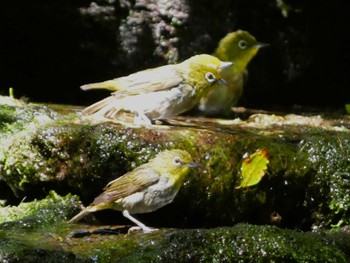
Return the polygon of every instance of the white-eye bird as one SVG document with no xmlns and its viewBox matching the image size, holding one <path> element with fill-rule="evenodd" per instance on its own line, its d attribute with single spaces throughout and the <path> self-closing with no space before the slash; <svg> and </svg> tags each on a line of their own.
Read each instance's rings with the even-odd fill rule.
<svg viewBox="0 0 350 263">
<path fill-rule="evenodd" d="M 154 230 L 133 217 L 131 214 L 147 213 L 152 212 L 172 202 L 190 171 L 191 168 L 200 166 L 193 162 L 191 155 L 187 151 L 176 149 L 163 151 L 157 154 L 155 158 L 118 178 L 108 183 L 103 192 L 87 207 L 69 221 L 71 223 L 76 222 L 89 213 L 107 209 L 112 209 L 121 211 L 124 216 L 133 222 L 146 233 Z"/>
<path fill-rule="evenodd" d="M 234 64 L 225 70 L 221 75 L 226 81 L 225 85 L 218 84 L 214 89 L 210 90 L 207 94 L 202 97 L 198 106 L 199 111 L 207 115 L 219 114 L 224 115 L 230 112 L 231 107 L 235 105 L 242 94 L 245 81 L 247 77 L 247 72 L 246 67 L 261 47 L 267 46 L 267 44 L 257 42 L 255 38 L 251 34 L 246 31 L 239 30 L 230 33 L 220 40 L 217 48 L 213 54 L 215 56 L 221 60 L 234 62 Z"/>
<path fill-rule="evenodd" d="M 139 124 L 150 125 L 152 120 L 162 119 L 180 114 L 193 108 L 205 94 L 218 85 L 215 84 L 225 85 L 226 81 L 222 78 L 221 74 L 224 69 L 231 66 L 233 62 L 224 62 L 215 57 L 210 55 L 203 54 L 194 56 L 178 64 L 163 66 L 138 72 L 130 75 L 99 83 L 88 84 L 81 86 L 81 89 L 86 90 L 98 88 L 107 89 L 114 91 L 110 96 L 84 109 L 82 114 L 89 115 L 100 115 L 112 119 L 117 119 L 119 114 L 123 112 L 129 112 L 134 113 L 134 123 Z"/>
</svg>

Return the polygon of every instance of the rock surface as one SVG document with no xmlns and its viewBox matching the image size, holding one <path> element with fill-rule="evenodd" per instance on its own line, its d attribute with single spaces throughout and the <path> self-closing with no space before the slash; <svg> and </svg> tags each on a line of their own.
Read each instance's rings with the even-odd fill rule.
<svg viewBox="0 0 350 263">
<path fill-rule="evenodd" d="M 255 261 L 289 259 L 300 262 L 307 260 L 314 262 L 321 258 L 326 262 L 346 262 L 349 255 L 349 236 L 348 232 L 350 204 L 349 179 L 349 118 L 345 116 L 321 116 L 279 115 L 263 113 L 252 114 L 247 120 L 238 119 L 228 120 L 179 117 L 167 120 L 168 124 L 143 127 L 107 122 L 91 122 L 73 108 L 28 104 L 12 99 L 2 98 L 6 103 L 0 105 L 0 179 L 0 197 L 8 207 L 0 208 L 1 240 L 4 248 L 0 254 L 0 258 L 16 262 L 24 258 L 33 263 L 40 257 L 49 259 L 54 256 L 57 263 L 69 259 L 73 262 L 109 262 L 113 260 L 139 260 L 172 261 L 174 256 L 189 262 L 196 259 L 204 261 L 221 260 L 235 262 L 257 258 Z M 67 225 L 67 220 L 77 213 L 81 205 L 74 193 L 79 196 L 85 205 L 91 202 L 108 182 L 150 159 L 159 151 L 173 148 L 186 149 L 203 168 L 191 173 L 173 203 L 152 213 L 136 216 L 148 225 L 164 229 L 153 235 L 133 234 L 126 235 L 128 222 L 116 211 L 104 211 L 88 216 L 84 221 L 99 223 L 99 227 L 85 224 Z M 264 148 L 268 152 L 269 160 L 266 175 L 256 185 L 236 189 L 241 179 L 241 165 L 246 156 Z M 121 225 L 115 228 L 104 227 L 103 224 Z M 302 252 L 295 253 L 297 247 L 303 247 Z"/>
</svg>

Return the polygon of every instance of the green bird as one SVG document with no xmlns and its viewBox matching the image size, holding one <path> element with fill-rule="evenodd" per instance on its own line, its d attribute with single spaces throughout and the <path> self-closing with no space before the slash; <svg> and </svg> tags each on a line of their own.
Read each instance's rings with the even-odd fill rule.
<svg viewBox="0 0 350 263">
<path fill-rule="evenodd" d="M 87 207 L 69 221 L 71 223 L 76 222 L 89 213 L 107 209 L 112 209 L 121 211 L 124 216 L 133 222 L 146 233 L 155 229 L 148 227 L 130 215 L 132 214 L 147 213 L 152 212 L 172 202 L 190 171 L 191 168 L 200 166 L 193 162 L 191 155 L 187 151 L 176 149 L 163 151 L 157 154 L 155 158 L 118 178 L 108 183 L 103 192 Z"/>
<path fill-rule="evenodd" d="M 260 48 L 265 46 L 268 44 L 259 43 L 251 34 L 246 31 L 239 30 L 230 33 L 220 40 L 219 44 L 213 55 L 221 60 L 234 62 L 234 64 L 221 73 L 222 77 L 228 82 L 224 85 L 220 85 L 220 83 L 213 89 L 203 96 L 198 106 L 199 111 L 207 115 L 220 114 L 226 114 L 230 111 L 231 107 L 235 105 L 242 94 L 245 80 L 247 73 L 246 67 L 254 56 L 255 56 Z"/>
<path fill-rule="evenodd" d="M 100 88 L 114 91 L 111 96 L 90 106 L 83 110 L 83 114 L 88 115 L 98 115 L 112 119 L 117 119 L 120 114 L 124 112 L 130 112 L 134 114 L 134 124 L 151 125 L 151 120 L 163 119 L 180 114 L 191 109 L 198 104 L 200 99 L 219 83 L 224 86 L 228 83 L 222 78 L 221 73 L 226 68 L 231 66 L 234 62 L 224 62 L 215 57 L 210 55 L 203 54 L 194 56 L 178 64 L 163 66 L 138 72 L 130 75 L 99 83 L 88 84 L 80 87 L 84 90 Z"/>
</svg>

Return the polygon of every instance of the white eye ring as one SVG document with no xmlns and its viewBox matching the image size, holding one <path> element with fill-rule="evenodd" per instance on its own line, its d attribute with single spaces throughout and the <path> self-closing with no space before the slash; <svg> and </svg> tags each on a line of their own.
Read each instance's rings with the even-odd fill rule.
<svg viewBox="0 0 350 263">
<path fill-rule="evenodd" d="M 245 49 L 249 46 L 248 45 L 247 41 L 243 40 L 240 40 L 238 43 L 239 48 L 244 49 Z"/>
<path fill-rule="evenodd" d="M 212 83 L 216 81 L 217 80 L 214 74 L 210 72 L 207 72 L 205 75 L 205 79 L 210 83 Z"/>
<path fill-rule="evenodd" d="M 175 157 L 173 160 L 173 164 L 176 166 L 180 166 L 182 163 L 182 161 L 180 157 Z"/>
</svg>

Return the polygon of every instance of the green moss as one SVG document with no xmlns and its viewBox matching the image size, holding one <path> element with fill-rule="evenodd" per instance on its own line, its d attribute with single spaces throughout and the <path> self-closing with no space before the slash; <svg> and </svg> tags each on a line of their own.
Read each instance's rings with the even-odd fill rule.
<svg viewBox="0 0 350 263">
<path fill-rule="evenodd" d="M 62 263 L 67 262 L 76 263 L 80 263 L 95 262 L 88 259 L 84 259 L 79 257 L 70 252 L 63 251 L 56 247 L 52 246 L 51 249 L 47 249 L 44 247 L 39 247 L 35 236 L 29 234 L 27 235 L 32 239 L 25 242 L 19 238 L 13 239 L 7 235 L 0 240 L 0 262 L 17 262 L 36 263 L 40 262 L 53 263 Z"/>
<path fill-rule="evenodd" d="M 0 151 L 1 179 L 6 182 L 17 195 L 21 195 L 28 185 L 31 187 L 46 182 L 60 182 L 64 185 L 69 185 L 74 191 L 85 192 L 86 196 L 96 195 L 96 190 L 102 189 L 107 182 L 123 174 L 127 171 L 145 162 L 156 154 L 160 148 L 158 144 L 151 144 L 141 139 L 136 139 L 137 135 L 130 130 L 126 129 L 116 132 L 115 127 L 98 125 L 94 126 L 73 123 L 59 119 L 54 123 L 47 123 L 36 125 L 32 123 L 16 134 L 3 140 L 3 147 Z M 97 189 L 92 192 L 81 187 L 88 182 L 96 182 Z M 104 174 L 104 179 L 100 180 L 101 174 Z"/>
<path fill-rule="evenodd" d="M 36 150 L 31 144 L 31 139 L 36 133 L 39 126 L 47 124 L 57 118 L 57 114 L 48 108 L 35 105 L 28 105 L 15 100 L 17 104 L 11 105 L 2 104 L 0 108 L 0 179 L 4 180 L 12 189 L 16 193 L 22 189 L 22 185 L 27 182 L 33 173 L 37 171 L 37 166 L 41 164 L 43 167 L 43 160 L 36 154 Z M 33 160 L 35 160 L 36 164 L 32 165 Z M 42 173 L 38 175 L 45 177 Z"/>
<path fill-rule="evenodd" d="M 209 230 L 198 230 L 176 231 L 163 233 L 161 241 L 156 239 L 153 244 L 147 244 L 128 256 L 123 258 L 120 262 L 231 262 L 347 262 L 348 255 L 346 251 L 341 249 L 335 244 L 339 237 L 334 237 L 323 234 L 307 233 L 300 233 L 293 231 L 280 229 L 276 227 L 266 226 L 256 226 L 243 224 L 239 224 L 232 228 L 220 228 Z M 349 241 L 349 235 L 341 237 L 343 241 Z"/>
<path fill-rule="evenodd" d="M 14 106 L 2 105 L 3 111 L 4 133 L 1 138 L 0 155 L 0 177 L 19 196 L 28 196 L 33 199 L 44 196 L 44 189 L 54 189 L 64 193 L 72 192 L 78 194 L 86 204 L 91 202 L 101 191 L 108 182 L 146 162 L 162 149 L 180 148 L 189 151 L 195 160 L 202 164 L 202 168 L 192 171 L 172 204 L 148 215 L 142 215 L 151 225 L 174 227 L 213 227 L 244 222 L 259 224 L 271 224 L 271 215 L 278 213 L 282 217 L 281 226 L 306 230 L 322 227 L 329 228 L 333 226 L 339 227 L 349 224 L 349 202 L 350 194 L 347 187 L 349 179 L 349 147 L 350 133 L 344 128 L 320 126 L 320 118 L 292 117 L 297 121 L 306 123 L 284 125 L 280 123 L 286 119 L 278 116 L 262 115 L 255 117 L 255 121 L 225 122 L 195 119 L 193 123 L 179 122 L 174 126 L 128 127 L 113 123 L 90 124 L 78 114 L 67 117 L 42 106 Z M 241 174 L 240 170 L 243 158 L 261 148 L 266 148 L 270 159 L 265 176 L 257 185 L 243 189 L 235 189 Z M 26 111 L 27 115 L 19 112 Z"/>
<path fill-rule="evenodd" d="M 315 213 L 316 222 L 314 227 L 323 226 L 330 226 L 333 224 L 338 227 L 350 224 L 350 193 L 349 189 L 350 175 L 350 162 L 348 158 L 350 151 L 349 145 L 350 139 L 349 133 L 345 132 L 334 132 L 326 134 L 323 133 L 313 137 L 304 140 L 301 145 L 301 149 L 308 155 L 309 166 L 313 168 L 315 174 L 310 183 L 309 193 L 314 198 L 318 198 L 317 203 L 313 202 L 317 207 Z M 312 208 L 312 203 L 310 202 Z"/>
<path fill-rule="evenodd" d="M 69 195 L 62 197 L 57 194 L 53 191 L 50 191 L 49 195 L 45 199 L 32 201 L 27 203 L 23 202 L 16 206 L 11 206 L 0 208 L 0 225 L 2 229 L 36 229 L 61 224 L 73 215 L 79 208 L 80 204 L 78 198 L 69 194 Z"/>
<path fill-rule="evenodd" d="M 56 119 L 58 115 L 48 107 L 40 106 L 33 104 L 26 104 L 20 101 L 14 100 L 16 102 L 12 104 L 0 104 L 0 129 L 1 135 L 0 139 L 7 137 L 15 132 L 21 131 L 26 128 L 33 128 L 33 126 L 27 127 L 29 124 L 33 122 L 37 124 L 41 124 Z"/>
<path fill-rule="evenodd" d="M 201 262 L 338 262 L 348 262 L 350 234 L 342 232 L 331 233 L 303 233 L 270 226 L 257 226 L 245 224 L 239 224 L 230 228 L 199 229 L 185 230 L 162 230 L 146 235 L 140 232 L 129 234 L 104 235 L 94 234 L 79 238 L 72 237 L 67 231 L 63 232 L 52 229 L 41 233 L 8 231 L 4 236 L 0 230 L 1 241 L 0 258 L 5 258 L 6 254 L 11 261 L 15 258 L 22 262 L 31 262 L 40 258 L 46 262 L 64 262 L 70 259 L 74 262 Z"/>
</svg>

